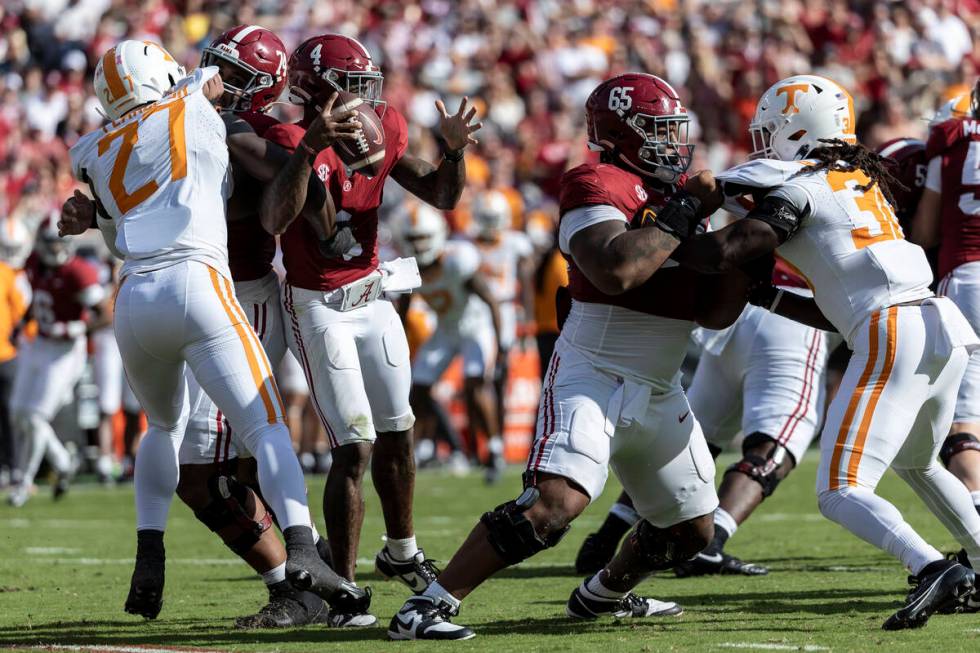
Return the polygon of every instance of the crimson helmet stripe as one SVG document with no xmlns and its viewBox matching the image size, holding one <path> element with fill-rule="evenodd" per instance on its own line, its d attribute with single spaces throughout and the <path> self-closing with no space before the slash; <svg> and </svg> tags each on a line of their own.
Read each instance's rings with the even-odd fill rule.
<svg viewBox="0 0 980 653">
<path fill-rule="evenodd" d="M 260 26 L 254 25 L 247 25 L 240 30 L 231 38 L 231 42 L 237 44 L 241 42 L 243 38 L 257 30 L 262 29 Z"/>
</svg>

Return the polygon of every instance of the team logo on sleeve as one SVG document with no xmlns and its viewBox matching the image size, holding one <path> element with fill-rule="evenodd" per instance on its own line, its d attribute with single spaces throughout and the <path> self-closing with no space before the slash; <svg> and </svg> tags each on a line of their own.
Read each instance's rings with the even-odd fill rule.
<svg viewBox="0 0 980 653">
<path fill-rule="evenodd" d="M 644 201 L 644 202 L 648 199 L 648 195 L 644 188 L 639 183 L 635 187 L 636 194 L 640 201 Z"/>
</svg>

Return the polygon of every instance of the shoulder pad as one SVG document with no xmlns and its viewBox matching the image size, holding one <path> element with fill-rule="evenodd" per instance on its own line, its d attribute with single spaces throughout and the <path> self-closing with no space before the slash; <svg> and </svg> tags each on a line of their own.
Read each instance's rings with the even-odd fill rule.
<svg viewBox="0 0 980 653">
<path fill-rule="evenodd" d="M 972 118 L 952 118 L 930 128 L 926 149 L 926 157 L 927 161 L 942 154 L 955 143 L 971 134 L 976 134 L 980 122 Z"/>
</svg>

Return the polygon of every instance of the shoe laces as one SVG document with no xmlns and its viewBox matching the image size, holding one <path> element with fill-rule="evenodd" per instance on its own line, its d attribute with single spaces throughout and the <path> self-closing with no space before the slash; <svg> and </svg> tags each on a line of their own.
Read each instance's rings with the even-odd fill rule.
<svg viewBox="0 0 980 653">
<path fill-rule="evenodd" d="M 414 609 L 420 614 L 425 617 L 434 618 L 444 621 L 449 621 L 458 614 L 458 609 L 448 603 L 440 599 L 432 600 L 425 598 L 414 600 Z"/>
<path fill-rule="evenodd" d="M 427 559 L 423 557 L 422 561 L 417 561 L 415 565 L 417 575 L 424 579 L 427 585 L 437 580 L 440 570 L 436 565 L 434 560 Z"/>
<path fill-rule="evenodd" d="M 631 591 L 621 599 L 620 604 L 622 608 L 629 611 L 634 615 L 646 612 L 646 600 Z"/>
</svg>

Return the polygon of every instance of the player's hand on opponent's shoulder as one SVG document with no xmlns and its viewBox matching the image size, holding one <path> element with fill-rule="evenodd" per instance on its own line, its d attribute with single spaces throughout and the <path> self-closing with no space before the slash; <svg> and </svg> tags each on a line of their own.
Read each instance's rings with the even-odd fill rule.
<svg viewBox="0 0 980 653">
<path fill-rule="evenodd" d="M 700 217 L 708 217 L 722 206 L 724 197 L 721 187 L 710 170 L 704 169 L 690 176 L 685 183 L 684 190 L 699 200 L 701 205 L 699 212 Z"/>
<path fill-rule="evenodd" d="M 220 75 L 216 73 L 216 74 L 205 82 L 202 88 L 202 92 L 208 101 L 214 103 L 221 99 L 224 92 L 223 82 Z"/>
<path fill-rule="evenodd" d="M 458 110 L 456 114 L 449 114 L 442 100 L 435 100 L 435 105 L 440 115 L 439 129 L 447 149 L 451 151 L 459 151 L 472 144 L 477 144 L 478 140 L 473 137 L 474 133 L 482 128 L 482 122 L 472 122 L 476 115 L 476 108 L 472 107 L 467 112 L 468 97 L 463 97 Z"/>
<path fill-rule="evenodd" d="M 79 235 L 85 232 L 93 223 L 96 211 L 95 202 L 76 189 L 71 197 L 63 203 L 61 215 L 57 224 L 59 236 Z"/>
<path fill-rule="evenodd" d="M 339 139 L 353 139 L 362 126 L 356 118 L 356 111 L 348 110 L 334 113 L 333 107 L 339 95 L 335 91 L 328 99 L 320 113 L 309 126 L 303 138 L 303 143 L 309 148 L 318 152 L 329 147 Z"/>
</svg>

